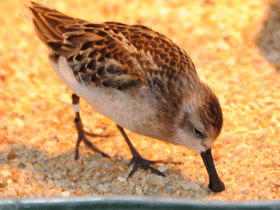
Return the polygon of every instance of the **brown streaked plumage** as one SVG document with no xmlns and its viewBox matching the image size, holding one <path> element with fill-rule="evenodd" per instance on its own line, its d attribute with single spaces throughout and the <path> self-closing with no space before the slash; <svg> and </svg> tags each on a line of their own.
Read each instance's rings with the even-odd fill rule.
<svg viewBox="0 0 280 210">
<path fill-rule="evenodd" d="M 165 36 L 142 25 L 130 25 L 114 22 L 94 23 L 71 17 L 63 14 L 53 8 L 39 3 L 32 2 L 27 6 L 28 10 L 27 16 L 40 40 L 48 47 L 50 62 L 55 71 L 62 81 L 74 92 L 73 104 L 77 106 L 79 96 L 86 100 L 94 110 L 101 113 L 115 122 L 127 141 L 133 154 L 134 167 L 130 175 L 134 173 L 138 167 L 151 170 L 160 175 L 164 175 L 150 166 L 154 162 L 143 159 L 131 144 L 123 129 L 126 128 L 136 133 L 188 147 L 200 153 L 206 165 L 210 178 L 209 188 L 217 192 L 224 190 L 224 185 L 216 173 L 211 154 L 211 146 L 221 131 L 223 120 L 221 108 L 218 100 L 215 95 L 207 85 L 201 82 L 196 72 L 195 67 L 187 53 Z M 81 139 L 90 146 L 89 142 L 84 135 L 78 108 L 76 107 L 76 123 L 79 136 L 77 148 Z M 99 150 L 91 146 L 95 150 L 99 152 Z"/>
</svg>

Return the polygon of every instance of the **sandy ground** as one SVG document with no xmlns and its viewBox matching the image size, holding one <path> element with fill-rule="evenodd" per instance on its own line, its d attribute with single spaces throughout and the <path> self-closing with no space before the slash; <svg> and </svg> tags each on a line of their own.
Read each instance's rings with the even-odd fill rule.
<svg viewBox="0 0 280 210">
<path fill-rule="evenodd" d="M 103 0 L 60 1 L 48 0 L 49 3 L 66 14 L 95 22 L 108 21 L 117 21 L 132 24 L 143 24 L 168 36 L 190 54 L 202 80 L 209 84 L 220 99 L 224 115 L 224 126 L 221 134 L 215 143 L 212 152 L 219 175 L 226 185 L 226 191 L 216 194 L 208 190 L 208 176 L 200 156 L 189 149 L 150 139 L 128 132 L 136 148 L 145 158 L 182 161 L 182 165 L 157 166 L 168 176 L 163 178 L 142 170 L 136 173 L 132 179 L 125 181 L 130 169 L 128 165 L 131 155 L 128 147 L 113 122 L 92 111 L 88 105 L 82 102 L 82 118 L 87 130 L 97 133 L 109 134 L 110 138 L 97 138 L 91 140 L 112 159 L 104 158 L 92 152 L 82 145 L 80 160 L 74 161 L 74 149 L 77 136 L 73 121 L 74 115 L 71 105 L 71 92 L 58 78 L 48 64 L 46 49 L 33 33 L 32 29 L 18 14 L 23 12 L 26 1 L 8 0 L 0 3 L 0 150 L 0 198 L 11 198 L 96 195 L 131 195 L 213 200 L 280 200 L 280 41 L 280 1 L 261 0 L 235 1 L 220 0 L 180 1 L 158 1 L 138 0 L 131 1 Z"/>
</svg>

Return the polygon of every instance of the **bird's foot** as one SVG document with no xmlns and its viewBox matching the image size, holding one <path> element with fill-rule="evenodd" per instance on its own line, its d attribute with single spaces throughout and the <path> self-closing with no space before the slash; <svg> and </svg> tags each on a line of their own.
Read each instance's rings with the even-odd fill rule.
<svg viewBox="0 0 280 210">
<path fill-rule="evenodd" d="M 86 135 L 93 137 L 109 137 L 106 135 L 100 135 L 92 133 L 91 133 L 84 131 L 82 123 L 80 118 L 79 116 L 75 118 L 75 123 L 78 134 L 77 145 L 76 143 L 75 154 L 75 159 L 76 161 L 79 157 L 79 145 L 81 142 L 82 140 L 85 144 L 85 145 L 95 152 L 99 153 L 104 157 L 109 157 L 108 155 L 101 151 L 92 144 L 86 137 Z"/>
<path fill-rule="evenodd" d="M 165 177 L 165 174 L 160 171 L 157 169 L 151 166 L 152 165 L 160 163 L 167 164 L 181 164 L 181 162 L 171 162 L 160 160 L 147 160 L 143 158 L 139 155 L 134 155 L 130 163 L 131 164 L 133 164 L 133 168 L 130 172 L 128 176 L 128 178 L 132 177 L 136 171 L 140 168 L 144 169 L 145 170 L 149 170 L 153 173 L 157 175 Z"/>
</svg>

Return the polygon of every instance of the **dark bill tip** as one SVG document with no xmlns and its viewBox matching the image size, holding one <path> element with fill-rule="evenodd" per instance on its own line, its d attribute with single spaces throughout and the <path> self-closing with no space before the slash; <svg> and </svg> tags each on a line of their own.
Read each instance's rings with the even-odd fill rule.
<svg viewBox="0 0 280 210">
<path fill-rule="evenodd" d="M 214 192 L 220 192 L 224 190 L 225 190 L 225 186 L 223 182 L 223 181 L 220 180 L 216 171 L 212 156 L 211 151 L 211 149 L 209 149 L 204 152 L 201 153 L 201 156 L 203 160 L 207 170 L 209 177 L 210 181 L 209 184 L 209 188 Z"/>
</svg>

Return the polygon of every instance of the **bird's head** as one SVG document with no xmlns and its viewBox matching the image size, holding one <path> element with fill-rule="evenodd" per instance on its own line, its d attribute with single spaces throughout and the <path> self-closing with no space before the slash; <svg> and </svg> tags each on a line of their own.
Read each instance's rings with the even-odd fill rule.
<svg viewBox="0 0 280 210">
<path fill-rule="evenodd" d="M 214 164 L 211 152 L 211 148 L 213 143 L 217 138 L 221 131 L 223 123 L 223 116 L 220 104 L 217 98 L 210 88 L 204 83 L 200 83 L 198 87 L 191 92 L 188 96 L 183 103 L 181 111 L 178 115 L 176 128 L 177 128 L 175 137 L 174 142 L 192 149 L 200 154 L 203 160 L 209 174 L 210 180 L 209 188 L 215 192 L 219 192 L 225 189 L 224 183 L 220 180 L 217 174 Z"/>
</svg>

